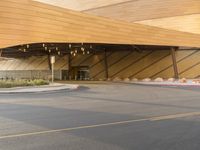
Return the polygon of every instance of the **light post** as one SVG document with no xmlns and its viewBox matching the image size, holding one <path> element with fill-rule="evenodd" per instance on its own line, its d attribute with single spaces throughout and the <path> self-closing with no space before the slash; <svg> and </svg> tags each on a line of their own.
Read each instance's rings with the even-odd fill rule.
<svg viewBox="0 0 200 150">
<path fill-rule="evenodd" d="M 51 56 L 51 60 L 50 58 L 51 62 L 51 66 L 52 76 L 52 83 L 54 83 L 54 66 L 55 60 L 55 56 Z"/>
</svg>

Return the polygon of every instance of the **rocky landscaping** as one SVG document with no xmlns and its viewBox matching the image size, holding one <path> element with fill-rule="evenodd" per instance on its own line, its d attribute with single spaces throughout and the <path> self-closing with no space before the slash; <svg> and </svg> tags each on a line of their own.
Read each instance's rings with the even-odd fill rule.
<svg viewBox="0 0 200 150">
<path fill-rule="evenodd" d="M 141 79 L 133 78 L 124 78 L 116 77 L 112 79 L 109 79 L 109 81 L 118 82 L 123 82 L 130 83 L 151 85 L 162 85 L 177 86 L 181 85 L 185 86 L 189 85 L 200 86 L 200 79 L 190 79 L 182 78 L 178 79 L 172 78 L 164 79 L 160 77 L 154 79 L 148 78 Z"/>
</svg>

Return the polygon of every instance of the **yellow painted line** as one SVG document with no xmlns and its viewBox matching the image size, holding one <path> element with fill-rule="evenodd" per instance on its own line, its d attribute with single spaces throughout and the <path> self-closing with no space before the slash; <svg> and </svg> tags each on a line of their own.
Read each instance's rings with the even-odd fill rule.
<svg viewBox="0 0 200 150">
<path fill-rule="evenodd" d="M 164 116 L 156 117 L 151 118 L 150 121 L 158 121 L 165 120 L 174 119 L 186 117 L 200 115 L 200 112 L 190 112 L 192 113 L 188 113 L 176 114 Z"/>
<path fill-rule="evenodd" d="M 36 135 L 45 134 L 58 132 L 67 131 L 77 130 L 82 129 L 86 129 L 98 127 L 109 126 L 113 125 L 117 125 L 129 123 L 144 121 L 148 121 L 150 119 L 138 119 L 134 120 L 122 121 L 109 123 L 101 124 L 94 125 L 82 126 L 78 127 L 66 128 L 62 129 L 50 130 L 35 132 L 26 133 L 13 135 L 0 136 L 0 140 L 3 139 L 13 138 L 18 137 L 22 137 Z"/>
<path fill-rule="evenodd" d="M 20 137 L 31 136 L 44 134 L 60 132 L 65 131 L 69 131 L 82 129 L 86 129 L 100 127 L 115 125 L 125 124 L 137 122 L 148 121 L 156 121 L 167 120 L 171 119 L 187 117 L 192 116 L 200 115 L 200 112 L 193 112 L 189 113 L 184 113 L 180 114 L 168 115 L 163 116 L 155 117 L 140 119 L 131 120 L 115 122 L 100 124 L 84 126 L 75 127 L 69 128 L 57 129 L 53 130 L 49 130 L 43 131 L 33 132 L 18 134 L 10 135 L 0 136 L 0 140 L 3 139 L 13 138 Z"/>
</svg>

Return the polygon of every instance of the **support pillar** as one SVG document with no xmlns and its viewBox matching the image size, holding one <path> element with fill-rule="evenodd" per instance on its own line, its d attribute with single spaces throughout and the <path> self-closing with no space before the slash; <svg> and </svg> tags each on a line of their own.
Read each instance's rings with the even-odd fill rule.
<svg viewBox="0 0 200 150">
<path fill-rule="evenodd" d="M 49 70 L 52 70 L 51 65 L 51 57 L 48 53 L 48 66 Z"/>
<path fill-rule="evenodd" d="M 104 53 L 104 61 L 105 73 L 105 77 L 107 80 L 109 75 L 108 74 L 108 68 L 107 57 L 107 53 L 105 48 Z"/>
<path fill-rule="evenodd" d="M 71 80 L 71 54 L 68 54 L 68 80 Z"/>
<path fill-rule="evenodd" d="M 1 48 L 0 53 L 0 57 L 2 57 L 3 51 Z"/>
<path fill-rule="evenodd" d="M 171 49 L 171 53 L 173 65 L 174 74 L 174 78 L 178 79 L 179 77 L 177 64 L 175 52 L 177 49 L 177 48 L 172 47 Z"/>
</svg>

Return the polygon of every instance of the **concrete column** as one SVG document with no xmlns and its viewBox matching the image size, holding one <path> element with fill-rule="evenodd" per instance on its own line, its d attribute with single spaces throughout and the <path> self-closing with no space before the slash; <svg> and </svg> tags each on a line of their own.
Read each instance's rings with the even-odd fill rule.
<svg viewBox="0 0 200 150">
<path fill-rule="evenodd" d="M 0 53 L 0 57 L 2 57 L 3 50 L 1 48 Z"/>
<path fill-rule="evenodd" d="M 107 80 L 109 76 L 108 73 L 108 68 L 107 57 L 107 53 L 105 48 L 104 53 L 104 61 L 105 73 L 105 77 Z"/>
<path fill-rule="evenodd" d="M 177 64 L 175 52 L 177 49 L 177 48 L 172 47 L 171 49 L 171 53 L 173 65 L 174 74 L 174 78 L 178 79 L 179 77 Z"/>
<path fill-rule="evenodd" d="M 71 80 L 71 54 L 69 52 L 68 57 L 68 80 Z"/>
<path fill-rule="evenodd" d="M 53 69 L 51 67 L 51 58 L 49 57 L 51 57 L 48 53 L 48 64 L 49 70 Z"/>
</svg>

